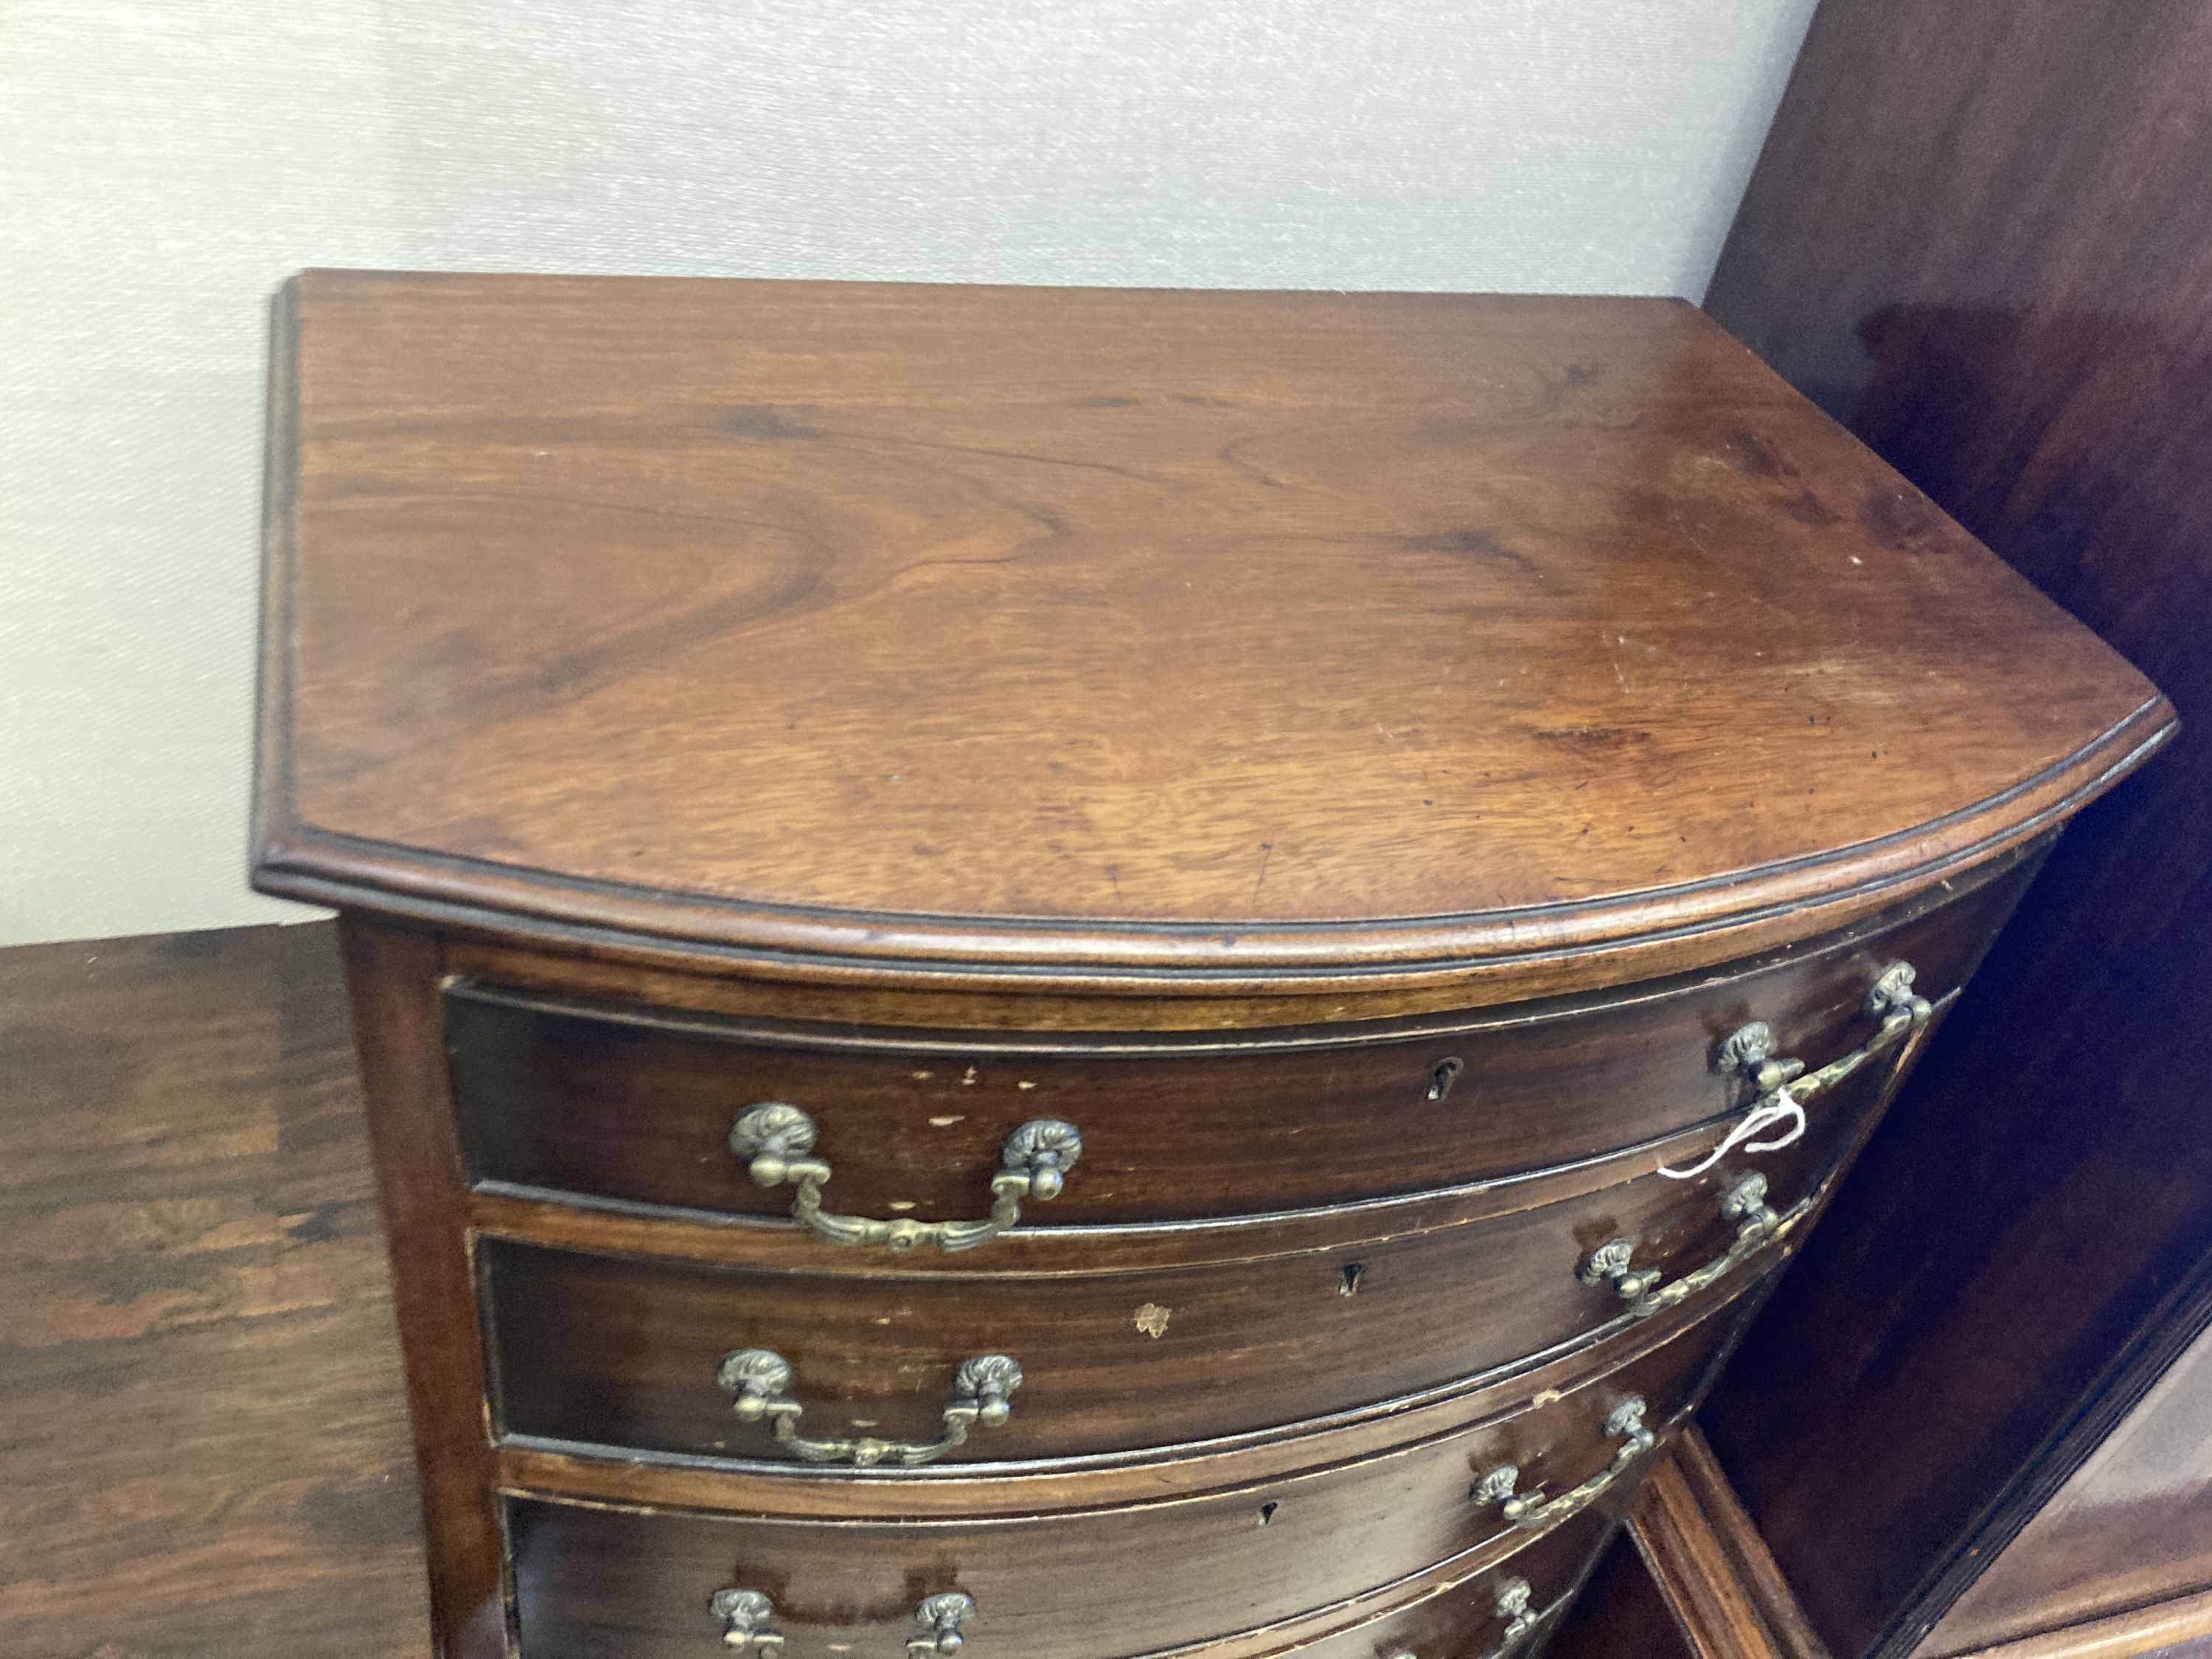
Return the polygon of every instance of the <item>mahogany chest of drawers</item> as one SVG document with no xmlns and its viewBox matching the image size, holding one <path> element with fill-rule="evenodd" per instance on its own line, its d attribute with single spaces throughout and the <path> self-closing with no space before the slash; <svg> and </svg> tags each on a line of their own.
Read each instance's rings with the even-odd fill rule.
<svg viewBox="0 0 2212 1659">
<path fill-rule="evenodd" d="M 2172 712 L 2148 684 L 1689 307 L 1658 301 L 1091 291 L 319 273 L 278 301 L 256 883 L 340 909 L 421 1455 L 439 1652 L 452 1656 L 922 1655 L 1467 1659 L 1534 1651 L 2069 814 L 2163 739 Z"/>
</svg>

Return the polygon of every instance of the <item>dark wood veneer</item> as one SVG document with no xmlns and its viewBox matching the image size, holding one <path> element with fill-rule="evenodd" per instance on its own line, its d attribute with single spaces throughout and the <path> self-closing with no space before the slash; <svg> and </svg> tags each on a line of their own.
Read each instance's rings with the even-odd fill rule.
<svg viewBox="0 0 2212 1659">
<path fill-rule="evenodd" d="M 1004 976 L 1208 996 L 1226 979 L 1349 990 L 1363 972 L 1486 986 L 1486 1001 L 1707 965 L 1892 902 L 2058 819 L 2160 739 L 2171 712 L 2154 691 L 1688 307 L 1653 301 L 1448 295 L 1226 294 L 324 273 L 298 277 L 281 301 L 267 702 L 257 878 L 269 889 L 460 925 L 738 951 L 764 976 Z"/>
<path fill-rule="evenodd" d="M 1688 307 L 1638 301 L 1152 293 L 312 273 L 279 302 L 257 882 L 341 905 L 415 1403 L 441 1655 L 712 1644 L 704 1594 L 747 1571 L 775 1577 L 795 1628 L 903 1638 L 922 1589 L 970 1582 L 1021 1651 L 1083 1653 L 1206 1642 L 1224 1656 L 1382 1637 L 1524 1542 L 1474 1491 L 1494 1459 L 1604 1519 L 1638 1474 L 1596 1487 L 1604 1409 L 1632 1384 L 1662 1419 L 1685 1412 L 1796 1234 L 1652 1320 L 1621 1322 L 1573 1270 L 1617 1231 L 1672 1267 L 1718 1253 L 1713 1182 L 1676 1188 L 1649 1168 L 1731 1130 L 1753 1102 L 1710 1070 L 1721 1039 L 1759 1017 L 1814 1066 L 1871 1034 L 1859 1007 L 1878 969 L 1908 954 L 1948 1000 L 2064 818 L 2166 740 L 2172 713 L 2155 691 Z M 1089 1137 L 1066 1192 L 969 1256 L 921 1261 L 805 1233 L 738 1170 L 725 1139 L 736 1110 L 773 1091 L 818 1114 L 832 1210 L 973 1217 L 1012 1124 L 1057 1112 Z M 787 1353 L 814 1424 L 920 1431 L 959 1346 L 1021 1353 L 1036 1376 L 970 1460 L 901 1474 L 732 1459 L 712 1362 L 742 1338 Z M 1911 1038 L 1816 1108 L 1816 1133 L 1771 1161 L 1779 1203 L 1850 1152 L 1930 1029 L 1914 1003 Z"/>
<path fill-rule="evenodd" d="M 1020 1654 L 1151 1653 L 1211 1640 L 1237 1650 L 1236 1635 L 1404 1582 L 1417 1591 L 1425 1574 L 1449 1577 L 1502 1560 L 1528 1538 L 1468 1497 L 1469 1487 L 1502 1462 L 1522 1465 L 1525 1485 L 1559 1491 L 1606 1468 L 1617 1447 L 1601 1430 L 1608 1411 L 1632 1394 L 1646 1399 L 1655 1430 L 1684 1409 L 1705 1381 L 1729 1327 L 1709 1321 L 1663 1346 L 1497 1426 L 1481 1425 L 1353 1462 L 1207 1497 L 1092 1511 L 970 1521 L 789 1521 L 737 1516 L 686 1517 L 520 1501 L 511 1509 L 517 1576 L 533 1588 L 523 1627 L 526 1652 L 558 1656 L 617 1641 L 641 1656 L 679 1652 L 714 1627 L 702 1618 L 707 1594 L 728 1583 L 769 1594 L 802 1654 L 829 1638 L 880 1645 L 925 1595 L 958 1587 L 992 1613 L 994 1648 Z M 1605 1513 L 1618 1514 L 1634 1483 L 1621 1480 Z M 1287 1553 L 1305 1564 L 1295 1576 L 1269 1570 Z M 896 1477 L 880 1501 L 896 1513 Z"/>
<path fill-rule="evenodd" d="M 1784 1153 L 1731 1158 L 1696 1180 L 1675 1182 L 1637 1159 L 1639 1180 L 1486 1223 L 1255 1261 L 1238 1259 L 1231 1234 L 1213 1245 L 1231 1254 L 1207 1266 L 1117 1272 L 1110 1243 L 1092 1244 L 1091 1273 L 1011 1276 L 979 1262 L 963 1272 L 805 1273 L 648 1262 L 484 1239 L 486 1320 L 499 1358 L 498 1422 L 516 1435 L 726 1457 L 774 1458 L 767 1430 L 738 1425 L 714 1377 L 723 1354 L 762 1346 L 793 1362 L 808 1433 L 933 1438 L 953 1371 L 970 1355 L 1005 1352 L 1019 1358 L 1026 1375 L 1011 1419 L 950 1455 L 958 1463 L 1127 1452 L 1243 1434 L 1390 1404 L 1608 1334 L 1621 1317 L 1620 1297 L 1576 1276 L 1592 1249 L 1616 1237 L 1637 1242 L 1637 1262 L 1675 1278 L 1724 1254 L 1735 1231 L 1720 1214 L 1727 1188 L 1753 1170 L 1767 1177 L 1778 1211 L 1812 1199 L 1829 1164 L 1857 1138 L 1886 1079 L 1877 1075 L 1827 1103 L 1812 1134 Z M 1755 1277 L 1766 1256 L 1735 1270 Z"/>
<path fill-rule="evenodd" d="M 1707 298 L 1714 315 L 2051 597 L 2159 679 L 2187 722 L 2170 757 L 2088 812 L 2057 851 L 1936 1052 L 1716 1399 L 1712 1442 L 1836 1651 L 1902 1656 L 2212 1312 L 2212 1158 L 2201 1083 L 2212 1066 L 2212 362 L 2211 13 L 2199 6 L 1824 0 Z"/>
<path fill-rule="evenodd" d="M 1978 874 L 1964 902 L 1905 906 L 1902 922 L 1804 946 L 1753 971 L 1716 971 L 1629 994 L 1536 1005 L 1470 1021 L 1428 1021 L 1423 1036 L 1344 1026 L 1175 1039 L 1129 1033 L 1023 1039 L 677 1018 L 610 1003 L 542 1003 L 461 981 L 447 990 L 447 1024 L 463 1152 L 474 1178 L 549 1191 L 742 1214 L 787 1213 L 791 1188 L 759 1189 L 727 1148 L 731 1122 L 751 1103 L 788 1100 L 813 1116 L 836 1174 L 828 1201 L 849 1213 L 939 1218 L 981 1214 L 1002 1141 L 1025 1120 L 1063 1117 L 1082 1130 L 1085 1151 L 1060 1197 L 1028 1212 L 1031 1228 L 1278 1212 L 1441 1187 L 1601 1155 L 1735 1109 L 1744 1087 L 1711 1066 L 1720 1042 L 1749 1019 L 1766 1020 L 1787 1052 L 1817 1066 L 1865 1040 L 1865 992 L 1889 962 L 1912 962 L 1922 994 L 1938 999 L 1962 985 L 2035 865 Z"/>
</svg>

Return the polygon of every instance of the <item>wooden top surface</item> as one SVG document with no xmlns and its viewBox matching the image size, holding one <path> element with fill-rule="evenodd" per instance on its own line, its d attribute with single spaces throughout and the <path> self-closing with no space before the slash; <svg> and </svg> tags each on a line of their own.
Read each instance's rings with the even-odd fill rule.
<svg viewBox="0 0 2212 1659">
<path fill-rule="evenodd" d="M 1346 975 L 1449 975 L 1663 937 L 1715 960 L 1781 907 L 1871 905 L 2046 823 L 2148 750 L 2171 720 L 2153 688 L 1692 308 L 1668 301 L 1092 290 L 324 273 L 299 278 L 280 303 L 271 434 L 270 617 L 258 884 L 313 900 L 746 951 L 773 971 L 1007 970 L 1068 981 L 1340 982 Z"/>
</svg>

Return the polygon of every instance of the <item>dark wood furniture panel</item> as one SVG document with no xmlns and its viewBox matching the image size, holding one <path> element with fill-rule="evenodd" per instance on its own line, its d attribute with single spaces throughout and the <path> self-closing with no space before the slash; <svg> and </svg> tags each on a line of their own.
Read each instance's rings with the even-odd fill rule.
<svg viewBox="0 0 2212 1659">
<path fill-rule="evenodd" d="M 911 1601 L 957 1571 L 1028 1651 L 1279 1650 L 1344 1634 L 1334 1612 L 1395 1587 L 1438 1595 L 1567 1516 L 1627 1498 L 1799 1230 L 1729 1237 L 1711 1186 L 1661 1186 L 1660 1158 L 1714 1145 L 1730 1189 L 1765 1152 L 1792 1207 L 1871 1118 L 2064 819 L 2166 741 L 2172 712 L 2154 689 L 1687 307 L 1638 301 L 1192 294 L 313 274 L 282 296 L 274 372 L 258 883 L 339 905 L 413 1390 L 440 1650 L 448 1659 L 712 1640 L 692 1577 L 734 1550 L 828 1629 L 915 1643 Z M 723 1583 L 725 1645 L 772 1656 L 750 1585 Z M 1061 1313 L 1032 1389 L 1004 1356 Z M 790 1458 L 717 1458 L 734 1420 Z M 957 1370 L 933 1441 L 907 1413 Z"/>
<path fill-rule="evenodd" d="M 1554 1529 L 1490 1566 L 1406 1603 L 1401 1587 L 1326 1613 L 1316 1624 L 1364 1610 L 1364 1603 L 1399 1605 L 1328 1635 L 1302 1639 L 1284 1651 L 1304 1659 L 1393 1659 L 1407 1652 L 1431 1659 L 1477 1659 L 1479 1656 L 1533 1652 L 1570 1605 L 1617 1518 L 1617 1504 L 1605 1504 Z"/>
<path fill-rule="evenodd" d="M 1938 1659 L 2212 1591 L 2212 1332 L 2200 1336 L 1988 1565 L 1915 1651 Z"/>
<path fill-rule="evenodd" d="M 1119 1272 L 1105 1248 L 1090 1272 L 836 1274 L 620 1258 L 487 1237 L 478 1243 L 500 1428 L 515 1435 L 727 1457 L 774 1456 L 767 1428 L 738 1425 L 717 1371 L 732 1350 L 766 1349 L 790 1362 L 810 1432 L 932 1438 L 957 1370 L 971 1356 L 1011 1354 L 1024 1374 L 1010 1419 L 947 1455 L 953 1462 L 1097 1455 L 1244 1435 L 1348 1413 L 1384 1411 L 1601 1338 L 1632 1322 L 1669 1283 L 1753 1278 L 1777 1257 L 1772 1231 L 1800 1232 L 1828 1168 L 1858 1136 L 1886 1079 L 1876 1076 L 1817 1117 L 1817 1132 L 1783 1152 L 1734 1155 L 1701 1176 L 1677 1182 L 1637 1159 L 1637 1181 L 1481 1224 L 1248 1260 L 1227 1235 L 1212 1265 Z M 1596 1249 L 1617 1239 L 1635 1246 L 1631 1268 L 1662 1279 L 1634 1304 L 1587 1268 Z"/>
<path fill-rule="evenodd" d="M 833 1164 L 836 1209 L 927 1220 L 982 1215 L 1007 1137 L 1032 1119 L 1063 1119 L 1081 1132 L 1081 1153 L 1058 1196 L 1024 1212 L 1029 1226 L 1176 1219 L 1299 1209 L 1456 1184 L 1598 1156 L 1730 1112 L 1745 1098 L 1744 1080 L 1714 1065 L 1729 1035 L 1756 1018 L 1774 1028 L 1778 1050 L 1819 1066 L 1868 1037 L 1867 992 L 1893 961 L 1912 964 L 1918 994 L 1937 1000 L 1961 986 L 2033 871 L 2033 859 L 1999 861 L 1838 937 L 1796 947 L 1755 968 L 1717 970 L 1621 996 L 1565 999 L 1460 1023 L 1431 1020 L 1411 1039 L 1389 1023 L 1164 1040 L 1127 1033 L 1052 1040 L 860 1031 L 781 1022 L 768 1029 L 602 1003 L 553 1004 L 463 981 L 447 989 L 447 1023 L 463 1151 L 472 1176 L 510 1186 L 734 1213 L 787 1213 L 791 1188 L 759 1188 L 729 1146 L 732 1123 L 757 1102 L 788 1102 L 805 1111 L 819 1130 L 813 1153 Z"/>
<path fill-rule="evenodd" d="M 1247 1571 L 1226 1581 L 1206 1576 L 1218 1551 L 1198 1561 L 1155 1558 L 1151 1532 L 1104 1540 L 1116 1565 L 1102 1572 L 1089 1540 L 1066 1536 L 1078 1521 L 987 1534 L 849 1528 L 842 1535 L 811 1534 L 757 1523 L 518 1501 L 510 1507 L 519 1571 L 533 1580 L 522 1638 L 526 1652 L 569 1659 L 618 1650 L 638 1659 L 682 1659 L 718 1632 L 711 1605 L 714 1589 L 744 1586 L 767 1598 L 769 1620 L 793 1659 L 904 1651 L 924 1600 L 945 1594 L 969 1595 L 962 1651 L 1068 1659 L 1203 1653 L 1210 1659 L 1267 1659 L 1291 1653 L 1326 1659 L 1421 1650 L 1468 1658 L 1505 1640 L 1523 1651 L 1571 1592 L 1622 1504 L 1608 1501 L 1542 1534 L 1514 1534 L 1431 1574 L 1329 1600 L 1293 1617 L 1278 1618 L 1268 1577 Z M 1251 1621 L 1188 1643 L 1173 1633 L 1225 1614 Z M 1506 1601 L 1524 1616 L 1499 1612 L 1500 1592 L 1517 1578 L 1528 1593 Z M 1256 1517 L 1239 1516 L 1232 1525 L 1256 1528 Z"/>
<path fill-rule="evenodd" d="M 1850 921 L 2051 826 L 2162 740 L 2171 711 L 2155 691 L 1687 305 L 1654 300 L 1434 295 L 1195 293 L 315 272 L 280 295 L 271 429 L 270 612 L 255 879 L 295 896 L 693 967 L 711 957 L 767 981 L 1152 994 L 1228 1024 L 1216 998 L 1250 991 L 1341 1000 L 1382 990 L 1462 1008 L 1727 962 Z"/>
<path fill-rule="evenodd" d="M 1824 1633 L 1841 1655 L 1904 1654 L 2212 1312 L 2212 1154 L 2198 1083 L 2212 1063 L 2212 359 L 2203 321 L 2212 312 L 2212 15 L 2196 6 L 1824 0 L 1706 300 L 1712 314 L 2020 570 L 2160 682 L 2186 722 L 2172 756 L 2087 814 L 2056 854 L 1925 1067 L 1725 1382 L 1707 1418 L 1715 1446 Z"/>
<path fill-rule="evenodd" d="M 522 1648 L 534 1658 L 600 1651 L 680 1655 L 716 1632 L 708 1600 L 719 1589 L 748 1589 L 768 1597 L 794 1656 L 829 1652 L 831 1641 L 896 1651 L 924 1596 L 959 1590 L 989 1615 L 994 1649 L 1074 1659 L 1169 1652 L 1200 1645 L 1223 1655 L 1273 1653 L 1349 1621 L 1340 1608 L 1421 1594 L 1517 1559 L 1529 1539 L 1470 1491 L 1517 1452 L 1527 1484 L 1559 1492 L 1617 1474 L 1572 1512 L 1611 1520 L 1633 1490 L 1635 1442 L 1604 1432 L 1606 1418 L 1632 1399 L 1649 1401 L 1653 1430 L 1673 1416 L 1708 1373 L 1716 1333 L 1702 1330 L 1506 1425 L 1453 1435 L 1344 1467 L 1194 1500 L 983 1522 L 796 1522 L 674 1514 L 517 1499 L 508 1510 L 523 1609 Z M 1293 1580 L 1270 1568 L 1286 1550 L 1308 1564 Z M 1572 1577 L 1579 1561 L 1555 1565 L 1547 1578 Z M 1597 1540 L 1577 1534 L 1583 1560 Z"/>
</svg>

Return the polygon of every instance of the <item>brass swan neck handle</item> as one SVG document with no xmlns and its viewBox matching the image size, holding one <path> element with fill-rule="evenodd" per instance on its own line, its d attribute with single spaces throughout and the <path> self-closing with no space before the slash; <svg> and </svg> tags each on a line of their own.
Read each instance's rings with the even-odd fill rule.
<svg viewBox="0 0 2212 1659">
<path fill-rule="evenodd" d="M 721 1389 L 733 1395 L 733 1410 L 742 1422 L 769 1421 L 776 1441 L 799 1461 L 813 1464 L 914 1467 L 927 1464 L 966 1443 L 973 1425 L 997 1426 L 1011 1415 L 1010 1396 L 1024 1380 L 1020 1364 L 1006 1355 L 979 1356 L 963 1362 L 956 1374 L 951 1396 L 943 1410 L 943 1433 L 930 1442 L 885 1440 L 871 1437 L 836 1439 L 814 1439 L 799 1434 L 798 1423 L 805 1408 L 788 1393 L 794 1376 L 789 1362 L 769 1350 L 754 1348 L 734 1352 L 723 1358 L 716 1376 Z"/>
<path fill-rule="evenodd" d="M 1083 1146 L 1079 1132 L 1071 1124 L 1054 1119 L 1031 1120 L 1016 1128 L 1001 1146 L 1001 1170 L 992 1177 L 990 1212 L 982 1219 L 926 1222 L 902 1218 L 889 1220 L 835 1214 L 823 1210 L 823 1188 L 833 1174 L 828 1161 L 811 1157 L 819 1133 L 811 1117 L 799 1107 L 784 1102 L 763 1102 L 750 1106 L 735 1120 L 728 1141 L 733 1153 L 746 1160 L 751 1179 L 763 1188 L 795 1184 L 791 1215 L 810 1231 L 840 1245 L 881 1244 L 900 1253 L 926 1243 L 949 1252 L 975 1248 L 1018 1224 L 1023 1200 L 1048 1201 L 1061 1192 L 1066 1172 L 1078 1162 Z"/>
<path fill-rule="evenodd" d="M 1912 990 L 1917 971 L 1909 962 L 1897 961 L 1882 969 L 1861 1004 L 1865 1017 L 1880 1021 L 1879 1028 L 1855 1049 L 1808 1073 L 1802 1060 L 1775 1055 L 1776 1035 L 1764 1021 L 1753 1021 L 1733 1032 L 1715 1052 L 1711 1069 L 1724 1075 L 1740 1075 L 1749 1082 L 1756 1097 L 1751 1106 L 1754 1110 L 1771 1103 L 1786 1091 L 1790 1098 L 1801 1104 L 1839 1084 L 1869 1061 L 1929 1022 L 1934 1005 Z"/>
<path fill-rule="evenodd" d="M 1509 1463 L 1494 1468 L 1478 1483 L 1472 1494 L 1477 1503 L 1497 1504 L 1504 1520 L 1522 1529 L 1539 1529 L 1580 1511 L 1615 1483 L 1636 1461 L 1656 1444 L 1656 1436 L 1644 1422 L 1648 1405 L 1641 1396 L 1631 1395 L 1614 1408 L 1604 1423 L 1605 1436 L 1622 1442 L 1606 1468 L 1565 1492 L 1547 1498 L 1540 1488 L 1525 1493 L 1516 1490 L 1520 1474 L 1519 1466 Z"/>
<path fill-rule="evenodd" d="M 1599 1246 L 1577 1270 L 1577 1278 L 1586 1285 L 1609 1284 L 1636 1320 L 1648 1317 L 1682 1302 L 1730 1273 L 1768 1240 L 1797 1220 L 1805 1206 L 1784 1218 L 1767 1204 L 1768 1181 L 1765 1174 L 1754 1172 L 1736 1182 L 1723 1197 L 1720 1208 L 1723 1219 L 1737 1222 L 1736 1234 L 1724 1252 L 1672 1281 L 1664 1283 L 1659 1269 L 1633 1267 L 1634 1244 L 1628 1238 L 1614 1238 Z"/>
</svg>

